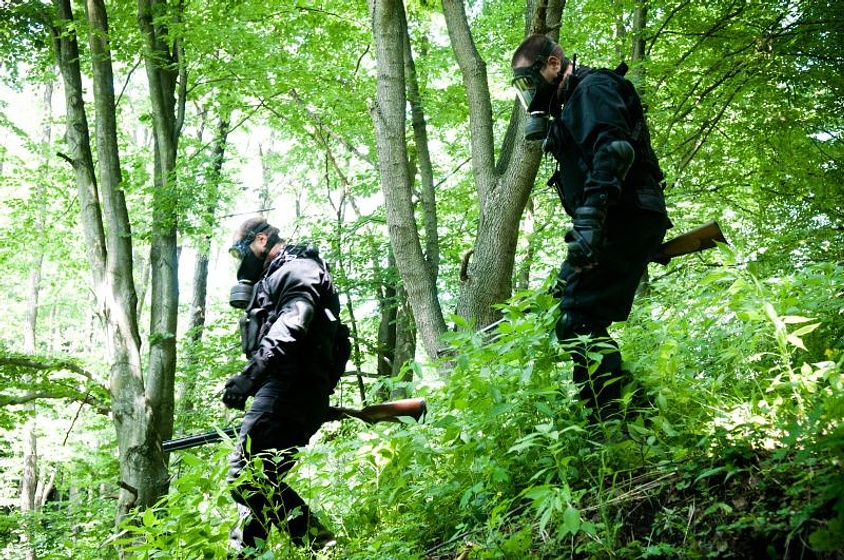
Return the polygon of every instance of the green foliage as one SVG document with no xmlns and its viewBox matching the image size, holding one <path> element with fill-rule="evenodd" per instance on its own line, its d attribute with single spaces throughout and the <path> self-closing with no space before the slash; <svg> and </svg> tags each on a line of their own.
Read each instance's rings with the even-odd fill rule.
<svg viewBox="0 0 844 560">
<path fill-rule="evenodd" d="M 144 559 L 157 558 L 208 559 L 224 557 L 229 527 L 236 519 L 225 479 L 227 464 L 224 456 L 232 449 L 230 445 L 212 451 L 200 450 L 198 455 L 189 451 L 180 453 L 174 462 L 173 468 L 176 473 L 185 472 L 172 480 L 170 494 L 153 507 L 137 513 L 136 517 L 122 524 L 123 534 L 111 543 L 116 546 L 125 546 L 135 558 Z"/>
<path fill-rule="evenodd" d="M 840 553 L 842 490 L 840 479 L 844 390 L 840 341 L 810 356 L 805 342 L 826 326 L 841 329 L 838 311 L 824 295 L 842 280 L 841 268 L 823 265 L 776 278 L 759 278 L 740 268 L 655 281 L 650 295 L 618 333 L 637 384 L 626 388 L 628 416 L 625 422 L 588 426 L 570 381 L 566 352 L 550 335 L 555 317 L 553 301 L 542 293 L 524 294 L 504 309 L 507 319 L 489 336 L 462 329 L 449 336 L 454 356 L 438 366 L 450 372 L 445 383 L 421 382 L 415 392 L 427 396 L 430 413 L 425 424 L 327 426 L 302 456 L 288 480 L 341 535 L 342 557 L 438 558 L 470 547 L 471 558 L 555 557 L 682 558 L 744 558 L 767 554 L 781 555 L 800 542 L 817 556 Z M 682 292 L 690 305 L 665 310 L 666 297 Z M 288 549 L 285 539 L 270 544 L 277 553 Z M 800 318 L 807 309 L 818 311 L 809 322 Z M 789 298 L 798 285 L 802 292 L 795 302 Z M 180 523 L 164 519 L 156 527 Z M 148 528 L 156 535 L 164 528 Z"/>
<path fill-rule="evenodd" d="M 566 350 L 553 341 L 554 308 L 542 291 L 523 293 L 503 309 L 508 320 L 486 338 L 462 324 L 449 338 L 454 355 L 440 364 L 413 364 L 412 393 L 428 397 L 428 423 L 366 426 L 351 421 L 324 427 L 289 478 L 340 535 L 342 558 L 453 558 L 464 550 L 470 558 L 690 558 L 840 556 L 844 518 L 841 480 L 844 330 L 841 311 L 842 261 L 842 12 L 836 2 L 731 2 L 650 4 L 641 81 L 658 154 L 669 179 L 668 197 L 677 232 L 718 217 L 732 245 L 654 271 L 629 321 L 614 328 L 635 381 L 625 389 L 626 422 L 589 427 L 570 381 Z M 377 329 L 377 289 L 397 276 L 387 261 L 388 245 L 369 110 L 376 80 L 365 2 L 187 2 L 180 32 L 186 55 L 189 99 L 172 202 L 186 245 L 220 247 L 222 213 L 274 201 L 285 234 L 316 239 L 356 312 L 363 351 L 370 354 Z M 26 279 L 43 253 L 40 317 L 35 359 L 53 366 L 38 371 L 5 365 L 1 400 L 51 390 L 60 406 L 1 407 L 4 504 L 14 504 L 21 471 L 19 425 L 34 416 L 47 427 L 39 439 L 42 473 L 56 469 L 60 498 L 25 519 L 12 508 L 0 524 L 3 557 L 24 558 L 19 528 L 34 523 L 33 541 L 39 558 L 114 558 L 111 524 L 117 474 L 113 436 L 105 418 L 65 404 L 88 393 L 104 400 L 103 340 L 92 306 L 70 166 L 51 155 L 62 150 L 58 125 L 48 146 L 18 120 L 23 104 L 0 105 L 2 214 L 0 254 L 4 318 L 0 345 L 6 358 L 20 358 L 20 329 L 26 310 Z M 441 252 L 440 297 L 447 306 L 458 292 L 459 257 L 474 241 L 479 215 L 471 175 L 465 96 L 436 2 L 408 2 L 410 33 L 435 160 Z M 174 456 L 171 494 L 124 529 L 137 557 L 220 558 L 235 515 L 224 480 L 226 445 Z M 133 226 L 139 288 L 143 282 L 153 164 L 135 4 L 112 1 L 108 7 L 118 89 L 122 172 Z M 175 432 L 182 435 L 233 422 L 217 401 L 222 380 L 242 367 L 231 311 L 220 311 L 225 295 L 215 294 L 202 342 L 190 344 L 181 336 Z M 497 138 L 502 138 L 513 103 L 509 85 L 509 54 L 523 35 L 525 18 L 519 5 L 498 0 L 466 3 L 477 48 L 488 66 Z M 633 3 L 580 0 L 566 3 L 560 42 L 584 64 L 612 66 L 627 56 Z M 3 78 L 15 92 L 55 79 L 40 13 L 47 4 L 33 1 L 0 7 Z M 534 231 L 522 240 L 518 261 L 537 286 L 562 258 L 560 212 L 554 193 L 538 187 L 534 194 Z M 221 178 L 213 177 L 209 131 L 225 116 L 233 127 Z M 277 558 L 301 554 L 276 534 L 269 543 Z M 88 68 L 85 23 L 77 20 L 83 68 Z M 65 363 L 92 373 L 90 379 L 55 364 Z M 370 400 L 392 381 L 367 387 Z M 261 178 L 244 172 L 261 166 Z"/>
</svg>

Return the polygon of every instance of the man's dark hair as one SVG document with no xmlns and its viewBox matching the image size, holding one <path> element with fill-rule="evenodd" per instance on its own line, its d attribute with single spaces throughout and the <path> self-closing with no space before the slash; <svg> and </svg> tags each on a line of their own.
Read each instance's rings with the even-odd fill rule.
<svg viewBox="0 0 844 560">
<path fill-rule="evenodd" d="M 550 45 L 551 47 L 545 57 L 552 55 L 563 61 L 565 58 L 563 49 L 551 39 L 545 35 L 539 34 L 533 34 L 523 41 L 515 51 L 511 60 L 511 68 L 514 68 L 517 62 L 523 59 L 532 64 L 539 59 Z"/>
<path fill-rule="evenodd" d="M 237 240 L 245 239 L 247 236 L 259 233 L 265 233 L 271 241 L 279 241 L 279 229 L 270 225 L 264 216 L 254 216 L 244 221 L 236 230 L 234 237 Z"/>
</svg>

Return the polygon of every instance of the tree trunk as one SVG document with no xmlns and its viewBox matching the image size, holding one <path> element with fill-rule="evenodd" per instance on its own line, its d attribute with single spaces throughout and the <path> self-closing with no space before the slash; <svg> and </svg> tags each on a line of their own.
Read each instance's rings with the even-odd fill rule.
<svg viewBox="0 0 844 560">
<path fill-rule="evenodd" d="M 186 364 L 194 362 L 195 345 L 201 342 L 204 330 L 206 315 L 209 256 L 211 244 L 210 236 L 199 238 L 196 248 L 196 258 L 192 286 L 192 297 L 188 331 L 190 344 L 186 356 Z M 214 143 L 211 166 L 206 176 L 205 191 L 209 197 L 205 202 L 206 206 L 204 215 L 202 217 L 205 227 L 212 228 L 216 226 L 218 221 L 215 214 L 219 198 L 215 194 L 219 192 L 222 168 L 224 160 L 229 124 L 227 119 L 221 117 L 218 126 L 218 131 Z M 196 382 L 195 376 L 187 376 L 181 387 L 181 396 L 179 400 L 182 410 L 187 411 L 194 409 L 194 389 Z M 200 145 L 202 140 L 200 132 Z"/>
<path fill-rule="evenodd" d="M 260 186 L 258 194 L 260 211 L 268 210 L 272 208 L 273 202 L 272 193 L 270 187 L 272 180 L 272 172 L 269 164 L 271 152 L 272 140 L 270 140 L 270 147 L 266 154 L 263 146 L 259 144 L 258 149 L 261 166 L 261 176 L 262 180 Z M 295 216 L 298 217 L 300 212 L 298 202 L 295 211 Z"/>
<path fill-rule="evenodd" d="M 468 100 L 472 162 L 480 213 L 472 259 L 462 284 L 456 312 L 478 328 L 494 321 L 498 317 L 493 305 L 504 302 L 511 294 L 513 270 L 520 220 L 535 178 L 541 158 L 541 148 L 538 142 L 525 142 L 521 137 L 524 118 L 523 110 L 515 102 L 511 119 L 500 153 L 500 160 L 497 165 L 494 161 L 491 106 L 485 62 L 481 59 L 474 45 L 462 0 L 443 0 L 443 9 L 453 50 L 462 74 Z"/>
<path fill-rule="evenodd" d="M 59 68 L 62 74 L 65 94 L 67 129 L 65 136 L 69 153 L 63 156 L 73 168 L 76 182 L 87 257 L 91 267 L 95 292 L 100 302 L 104 300 L 103 294 L 106 256 L 104 228 L 90 145 L 89 128 L 83 100 L 78 44 L 74 30 L 73 15 L 69 0 L 53 0 L 57 12 L 58 22 L 48 22 Z"/>
<path fill-rule="evenodd" d="M 72 166 L 75 173 L 84 235 L 98 309 L 106 331 L 106 350 L 111 364 L 110 387 L 113 414 L 118 440 L 120 468 L 120 489 L 116 518 L 119 523 L 133 505 L 153 505 L 166 486 L 167 474 L 156 439 L 149 435 L 149 410 L 143 397 L 143 380 L 139 349 L 140 343 L 135 312 L 136 302 L 132 276 L 131 239 L 125 202 L 120 191 L 120 170 L 118 161 L 110 60 L 107 42 L 107 26 L 102 3 L 92 0 L 86 4 L 93 33 L 91 39 L 95 102 L 98 118 L 97 141 L 103 196 L 102 207 L 95 178 L 88 123 L 83 101 L 78 46 L 73 23 L 74 19 L 69 0 L 54 0 L 58 21 L 50 27 L 55 51 L 63 79 L 66 99 L 68 155 L 63 156 Z M 108 221 L 108 238 L 103 223 L 103 213 Z"/>
<path fill-rule="evenodd" d="M 392 377 L 401 381 L 413 382 L 413 372 L 409 369 L 402 373 L 403 366 L 415 359 L 416 339 L 416 330 L 414 324 L 412 312 L 408 305 L 406 291 L 400 286 L 397 290 L 396 296 L 395 341 L 392 372 Z M 392 397 L 397 399 L 411 396 L 403 389 L 402 391 L 394 391 Z"/>
<path fill-rule="evenodd" d="M 165 23 L 179 23 L 181 4 L 172 7 L 163 0 L 138 0 L 138 23 L 145 40 L 144 56 L 151 104 L 154 136 L 154 193 L 152 203 L 153 220 L 150 257 L 151 275 L 149 366 L 146 391 L 157 433 L 163 438 L 171 437 L 173 425 L 176 355 L 176 335 L 178 312 L 178 271 L 177 220 L 174 199 L 177 195 L 175 174 L 177 146 L 184 110 L 185 79 L 180 40 L 170 37 Z M 180 87 L 178 104 L 176 97 L 177 83 Z M 173 44 L 172 53 L 167 41 Z"/>
<path fill-rule="evenodd" d="M 413 207 L 405 130 L 406 87 L 404 61 L 405 36 L 403 31 L 404 7 L 400 0 L 370 0 L 378 73 L 376 100 L 371 112 L 378 147 L 380 180 L 384 194 L 388 229 L 397 264 L 423 345 L 429 357 L 435 358 L 438 353 L 440 337 L 446 328 L 437 295 L 437 289 L 424 256 L 417 231 Z"/>
<path fill-rule="evenodd" d="M 644 78 L 644 64 L 646 43 L 645 45 L 644 30 L 646 25 L 648 8 L 645 0 L 637 0 L 634 10 L 632 28 L 632 45 L 631 54 L 632 80 L 640 87 Z"/>
<path fill-rule="evenodd" d="M 23 335 L 23 350 L 25 353 L 32 354 L 36 352 L 36 332 L 40 289 L 41 275 L 44 257 L 43 252 L 37 249 L 37 253 L 34 257 L 29 276 L 26 307 L 25 311 Z"/>
<path fill-rule="evenodd" d="M 37 460 L 37 441 L 35 431 L 36 424 L 35 419 L 30 419 L 24 428 L 24 463 L 21 483 L 20 504 L 21 511 L 24 516 L 24 521 L 21 533 L 21 539 L 24 543 L 26 560 L 36 560 L 37 556 L 32 541 L 36 530 L 34 520 L 32 516 L 36 508 L 36 491 L 38 479 Z"/>
<path fill-rule="evenodd" d="M 207 299 L 207 286 L 209 263 L 210 240 L 204 239 L 198 244 L 192 285 L 192 300 L 191 305 L 189 330 L 190 336 L 190 341 L 193 345 L 201 342 L 205 323 Z"/>
<path fill-rule="evenodd" d="M 536 252 L 536 241 L 533 237 L 535 223 L 533 199 L 529 199 L 527 203 L 524 218 L 524 232 L 528 243 L 525 257 L 516 273 L 516 291 L 522 291 L 528 290 L 530 286 L 531 269 Z"/>
<path fill-rule="evenodd" d="M 437 222 L 436 201 L 433 176 L 433 169 L 430 154 L 425 116 L 417 78 L 405 13 L 403 9 L 401 9 L 404 44 L 405 77 L 407 84 L 407 94 L 411 112 L 411 119 L 419 173 L 419 191 L 422 204 L 422 212 L 425 237 L 425 256 L 432 280 L 435 284 L 438 276 L 440 255 Z"/>
<path fill-rule="evenodd" d="M 160 444 L 163 435 L 153 425 L 154 409 L 146 398 L 140 352 L 140 339 L 137 314 L 137 297 L 134 283 L 131 229 L 123 191 L 119 154 L 108 24 L 103 0 L 86 0 L 93 75 L 99 178 L 107 233 L 105 266 L 107 343 L 112 361 L 110 384 L 120 457 L 120 488 L 116 518 L 119 524 L 134 507 L 150 507 L 167 491 L 168 474 Z"/>
<path fill-rule="evenodd" d="M 31 354 L 36 352 L 36 338 L 40 291 L 40 287 L 44 257 L 42 247 L 35 247 L 33 257 L 34 261 L 30 271 L 29 284 L 23 334 L 23 351 Z M 41 132 L 41 150 L 42 166 L 45 170 L 49 170 L 50 162 L 49 148 L 52 140 L 52 108 L 53 82 L 51 81 L 45 84 L 43 99 L 43 113 L 44 117 Z M 42 187 L 36 186 L 37 195 L 35 212 L 39 223 L 46 223 L 46 192 Z"/>
<path fill-rule="evenodd" d="M 120 457 L 120 489 L 116 520 L 121 521 L 132 507 L 152 505 L 167 489 L 167 470 L 160 449 L 160 438 L 151 425 L 151 411 L 143 397 L 143 380 L 132 268 L 131 232 L 124 198 L 120 186 L 122 180 L 118 156 L 113 86 L 106 14 L 101 0 L 87 0 L 86 7 L 91 34 L 94 98 L 97 115 L 97 140 L 102 206 L 100 202 L 90 146 L 89 129 L 84 107 L 78 47 L 73 25 L 73 15 L 69 0 L 54 0 L 58 17 L 57 28 L 52 28 L 55 49 L 65 86 L 68 129 L 66 134 L 70 154 L 64 157 L 73 165 L 80 199 L 81 216 L 98 308 L 106 330 L 107 352 L 111 364 L 110 389 Z M 108 226 L 104 228 L 103 215 Z"/>
<path fill-rule="evenodd" d="M 219 200 L 218 196 L 222 174 L 222 168 L 225 158 L 229 125 L 229 120 L 224 117 L 220 117 L 215 138 L 210 168 L 206 174 L 205 191 L 209 197 L 205 202 L 205 212 L 203 216 L 204 226 L 210 229 L 217 226 L 218 219 L 215 215 Z M 197 258 L 194 271 L 190 325 L 191 341 L 195 343 L 201 341 L 205 322 L 205 314 L 207 302 L 207 286 L 210 243 L 210 238 L 203 238 L 197 246 Z"/>
<path fill-rule="evenodd" d="M 397 295 L 396 286 L 388 281 L 384 281 L 378 289 L 378 303 L 380 314 L 376 351 L 377 363 L 377 376 L 385 378 L 393 377 L 393 372 L 395 360 L 396 341 Z M 388 260 L 393 261 L 392 251 Z"/>
<path fill-rule="evenodd" d="M 36 489 L 34 504 L 36 511 L 42 511 L 49 497 L 55 486 L 56 471 L 54 468 L 50 473 L 49 477 L 45 479 L 43 475 L 39 477 Z"/>
</svg>

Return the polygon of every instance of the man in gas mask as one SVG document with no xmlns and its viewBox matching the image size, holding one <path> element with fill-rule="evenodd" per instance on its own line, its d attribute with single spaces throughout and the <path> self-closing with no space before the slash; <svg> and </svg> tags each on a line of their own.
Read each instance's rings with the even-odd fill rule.
<svg viewBox="0 0 844 560">
<path fill-rule="evenodd" d="M 566 212 L 572 217 L 572 226 L 566 234 L 567 256 L 558 274 L 556 290 L 561 299 L 561 316 L 555 328 L 559 340 L 571 344 L 574 362 L 573 379 L 580 387 L 580 397 L 591 407 L 591 421 L 605 420 L 616 415 L 622 386 L 629 381 L 629 372 L 623 371 L 620 351 L 606 330 L 612 322 L 625 320 L 629 315 L 637 286 L 671 225 L 667 215 L 663 193 L 663 177 L 653 150 L 640 99 L 633 85 L 623 77 L 626 64 L 613 71 L 575 66 L 575 62 L 566 58 L 561 47 L 545 35 L 532 35 L 519 46 L 512 57 L 513 85 L 527 113 L 526 140 L 543 140 L 545 152 L 552 154 L 558 165 L 548 184 L 556 189 Z M 595 365 L 586 355 L 602 353 L 601 361 Z"/>
<path fill-rule="evenodd" d="M 231 290 L 231 305 L 246 310 L 241 325 L 243 351 L 249 361 L 245 368 L 226 382 L 222 400 L 227 407 L 243 410 L 248 397 L 255 397 L 243 419 L 238 444 L 230 458 L 229 479 L 235 482 L 246 468 L 250 473 L 236 484 L 233 494 L 242 522 L 231 534 L 231 545 L 240 559 L 257 553 L 273 524 L 288 532 L 294 543 L 317 550 L 333 544 L 333 536 L 316 518 L 299 495 L 281 479 L 293 466 L 296 448 L 305 446 L 324 421 L 334 384 L 333 345 L 339 322 L 340 304 L 328 267 L 312 245 L 286 245 L 275 228 L 262 217 L 247 219 L 235 232 L 230 253 L 239 261 L 238 282 Z M 260 469 L 252 458 L 263 455 Z"/>
</svg>

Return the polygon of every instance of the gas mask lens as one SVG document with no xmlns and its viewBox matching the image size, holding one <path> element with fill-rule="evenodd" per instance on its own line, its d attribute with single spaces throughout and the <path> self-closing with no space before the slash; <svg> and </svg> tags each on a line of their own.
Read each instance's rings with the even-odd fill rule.
<svg viewBox="0 0 844 560">
<path fill-rule="evenodd" d="M 229 250 L 229 254 L 237 261 L 243 260 L 250 251 L 249 247 L 254 239 L 254 235 L 250 235 L 243 239 L 235 241 Z"/>
<path fill-rule="evenodd" d="M 524 109 L 527 111 L 535 94 L 535 89 L 533 81 L 529 76 L 522 75 L 518 75 L 513 79 L 512 83 L 516 91 L 516 94 Z"/>
<path fill-rule="evenodd" d="M 528 115 L 528 119 L 525 128 L 525 139 L 529 141 L 543 140 L 547 135 L 549 122 L 548 108 L 554 93 L 554 85 L 547 82 L 539 71 L 544 63 L 543 60 L 539 60 L 529 67 L 515 69 L 512 84 L 520 101 Z"/>
</svg>

